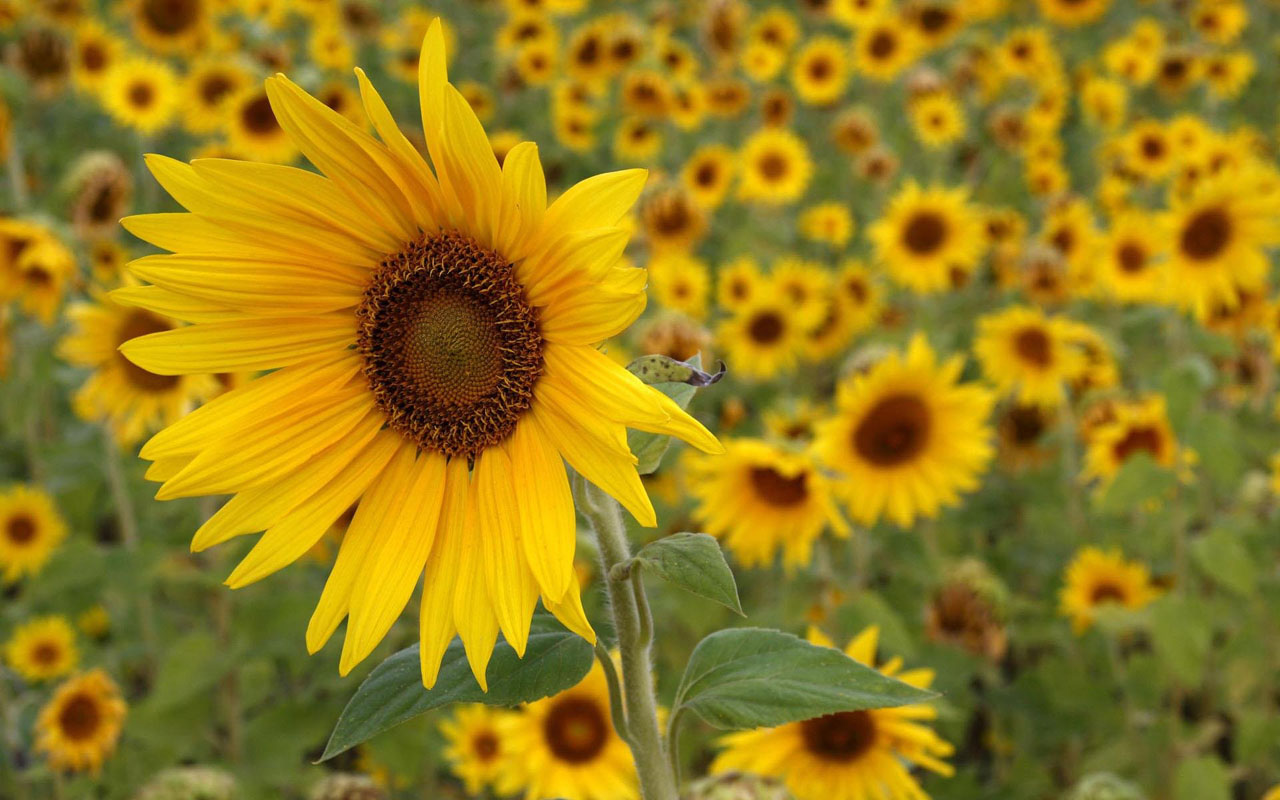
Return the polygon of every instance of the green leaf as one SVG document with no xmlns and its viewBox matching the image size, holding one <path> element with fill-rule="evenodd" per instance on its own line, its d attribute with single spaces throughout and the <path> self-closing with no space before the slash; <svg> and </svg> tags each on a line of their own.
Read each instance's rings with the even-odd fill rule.
<svg viewBox="0 0 1280 800">
<path fill-rule="evenodd" d="M 1236 533 L 1227 529 L 1220 528 L 1192 542 L 1190 549 L 1197 566 L 1210 578 L 1230 591 L 1245 597 L 1251 596 L 1256 586 L 1257 570 L 1255 562 Z"/>
<path fill-rule="evenodd" d="M 744 616 L 740 603 L 735 579 L 716 540 L 712 536 L 701 533 L 677 533 L 645 545 L 631 561 L 666 581 L 699 596 L 715 601 Z"/>
<path fill-rule="evenodd" d="M 673 705 L 673 715 L 690 710 L 714 727 L 733 730 L 784 724 L 838 712 L 900 706 L 926 701 L 938 695 L 910 686 L 855 661 L 837 649 L 813 645 L 793 635 L 773 630 L 745 628 L 717 631 L 701 641 L 691 655 Z"/>
<path fill-rule="evenodd" d="M 1111 513 L 1123 513 L 1142 508 L 1147 501 L 1161 497 L 1174 486 L 1175 476 L 1172 471 L 1160 466 L 1146 452 L 1139 452 L 1127 459 L 1103 494 L 1099 502 L 1100 511 Z"/>
<path fill-rule="evenodd" d="M 1173 800 L 1231 800 L 1231 780 L 1227 769 L 1219 759 L 1213 756 L 1202 756 L 1187 759 L 1178 764 L 1174 776 Z"/>
<path fill-rule="evenodd" d="M 724 367 L 714 374 L 701 371 L 701 355 L 696 355 L 687 362 L 680 362 L 665 356 L 651 355 L 639 358 L 628 365 L 628 369 L 643 381 L 669 397 L 682 409 L 687 408 L 698 388 L 708 386 L 718 381 L 725 373 Z M 628 447 L 637 459 L 637 472 L 642 475 L 651 474 L 656 471 L 670 444 L 670 437 L 664 434 L 657 434 L 634 430 L 628 430 Z"/>
<path fill-rule="evenodd" d="M 531 630 L 524 659 L 519 658 L 512 647 L 503 640 L 497 643 L 489 665 L 489 692 L 482 691 L 472 674 L 461 642 L 456 639 L 447 648 L 435 686 L 429 691 L 422 686 L 418 645 L 399 651 L 374 669 L 342 712 L 320 760 L 327 760 L 392 727 L 432 709 L 458 702 L 511 706 L 544 698 L 577 685 L 590 670 L 593 659 L 593 648 L 585 639 L 562 629 L 548 630 L 544 625 L 542 630 Z"/>
<path fill-rule="evenodd" d="M 1169 674 L 1187 687 L 1198 686 L 1201 682 L 1212 640 L 1212 621 L 1205 605 L 1177 595 L 1167 595 L 1153 602 L 1150 608 L 1153 644 L 1156 655 L 1164 664 Z"/>
</svg>

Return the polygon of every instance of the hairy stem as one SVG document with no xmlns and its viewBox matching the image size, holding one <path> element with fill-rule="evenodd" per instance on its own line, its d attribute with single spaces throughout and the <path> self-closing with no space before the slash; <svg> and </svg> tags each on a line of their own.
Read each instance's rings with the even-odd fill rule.
<svg viewBox="0 0 1280 800">
<path fill-rule="evenodd" d="M 618 503 L 596 487 L 577 476 L 575 486 L 579 508 L 590 521 L 596 534 L 621 657 L 622 689 L 630 747 L 635 761 L 644 800 L 677 800 L 676 780 L 667 760 L 658 714 L 650 652 L 651 622 L 643 587 L 638 580 L 612 578 L 612 569 L 630 560 L 630 547 Z"/>
</svg>

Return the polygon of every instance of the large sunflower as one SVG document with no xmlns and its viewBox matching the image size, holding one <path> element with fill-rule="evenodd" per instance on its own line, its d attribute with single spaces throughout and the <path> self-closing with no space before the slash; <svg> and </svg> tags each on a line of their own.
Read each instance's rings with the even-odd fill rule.
<svg viewBox="0 0 1280 800">
<path fill-rule="evenodd" d="M 126 302 L 196 324 L 135 339 L 121 346 L 129 360 L 159 375 L 276 370 L 212 401 L 155 437 L 142 448 L 163 499 L 208 494 L 237 495 L 200 529 L 192 545 L 198 550 L 251 531 L 267 531 L 227 581 L 234 588 L 262 579 L 304 554 L 348 507 L 360 502 L 307 632 L 308 649 L 316 652 L 348 617 L 340 670 L 345 675 L 380 642 L 423 578 L 421 652 L 424 685 L 434 684 L 443 650 L 457 631 L 481 686 L 498 631 L 522 654 L 537 598 L 571 628 L 592 639 L 574 576 L 575 512 L 563 462 L 616 498 L 645 526 L 656 520 L 625 443 L 625 427 L 677 435 L 712 453 L 721 447 L 709 432 L 658 391 L 644 385 L 593 346 L 627 327 L 645 308 L 645 271 L 617 266 L 629 232 L 619 224 L 645 185 L 642 169 L 601 175 L 573 186 L 549 207 L 536 145 L 522 142 L 499 168 L 482 126 L 462 95 L 447 81 L 443 30 L 435 20 L 422 44 L 419 84 L 425 138 L 434 169 L 414 150 L 363 73 L 358 71 L 363 103 L 380 142 L 279 75 L 266 81 L 273 114 L 322 175 L 284 166 L 213 160 L 185 164 L 155 155 L 147 160 L 158 181 L 192 213 L 130 217 L 125 224 L 136 235 L 176 255 L 147 259 L 147 291 L 133 293 Z"/>
<path fill-rule="evenodd" d="M 847 536 L 850 530 L 834 503 L 831 481 L 818 468 L 812 458 L 760 440 L 740 439 L 728 443 L 725 457 L 693 456 L 690 460 L 690 487 L 699 504 L 693 515 L 709 533 L 724 539 L 728 548 L 743 566 L 769 566 L 780 551 L 786 567 L 806 566 L 810 561 L 814 542 L 828 526 L 839 535 Z"/>
<path fill-rule="evenodd" d="M 29 682 L 44 681 L 60 677 L 72 671 L 76 666 L 79 656 L 75 643 L 75 630 L 64 616 L 54 615 L 35 619 L 19 626 L 5 645 L 5 657 L 10 667 Z"/>
<path fill-rule="evenodd" d="M 78 303 L 68 309 L 67 316 L 74 327 L 58 344 L 58 355 L 69 363 L 94 370 L 73 398 L 77 413 L 85 419 L 107 422 L 116 440 L 125 446 L 134 445 L 146 435 L 176 421 L 191 410 L 196 402 L 212 396 L 218 388 L 218 381 L 209 374 L 170 375 L 153 373 L 126 359 L 118 349 L 123 343 L 139 336 L 176 329 L 181 325 L 173 319 L 142 309 L 119 304 L 105 294 L 94 290 L 91 302 Z M 147 275 L 150 261 L 157 258 L 173 267 L 171 258 L 154 256 L 133 262 L 134 274 Z M 124 300 L 139 293 L 139 287 L 132 287 L 115 296 Z"/>
<path fill-rule="evenodd" d="M 104 671 L 96 669 L 85 674 L 71 678 L 60 686 L 52 698 L 41 710 L 36 722 L 36 748 L 47 755 L 50 765 L 57 769 L 98 772 L 102 763 L 114 750 L 119 738 L 127 708 L 117 686 Z"/>
<path fill-rule="evenodd" d="M 587 675 L 577 686 L 553 696 L 530 704 L 521 713 L 508 716 L 502 722 L 500 731 L 511 755 L 502 765 L 497 785 L 497 792 L 504 796 L 522 793 L 527 798 L 563 798 L 567 800 L 636 800 L 640 797 L 634 763 L 628 746 L 616 732 L 612 718 L 608 687 L 603 667 L 596 661 Z"/>
<path fill-rule="evenodd" d="M 40 489 L 21 485 L 16 485 L 0 493 L 0 570 L 4 582 L 11 583 L 25 575 L 34 575 L 41 570 L 54 550 L 66 537 L 67 527 L 49 495 Z"/>
<path fill-rule="evenodd" d="M 969 203 L 966 190 L 962 188 L 949 189 L 938 187 L 924 189 L 910 181 L 890 202 L 882 218 L 873 224 L 868 232 L 874 245 L 877 260 L 884 264 L 892 278 L 905 287 L 917 292 L 936 292 L 951 289 L 956 271 L 966 275 L 975 267 L 985 248 L 982 219 Z"/>
<path fill-rule="evenodd" d="M 915 766 L 948 777 L 955 771 L 945 760 L 955 749 L 925 723 L 936 718 L 937 711 L 930 705 L 917 704 L 891 708 L 841 712 L 772 728 L 730 734 L 719 741 L 724 748 L 712 764 L 712 772 L 745 771 L 782 779 L 797 800 L 880 800 L 884 798 L 926 798 L 911 770 Z M 855 637 L 844 650 L 848 656 L 868 666 L 875 666 L 879 629 L 871 625 Z M 933 682 L 933 670 L 922 668 L 901 670 L 901 658 L 892 658 L 877 668 L 884 674 L 920 688 L 927 688 Z M 832 648 L 834 643 L 818 631 L 810 631 L 810 642 Z"/>
<path fill-rule="evenodd" d="M 994 399 L 988 391 L 972 383 L 959 383 L 963 360 L 959 355 L 941 364 L 922 334 L 915 336 L 904 353 L 893 352 L 864 373 L 851 376 L 838 389 L 836 414 L 819 428 L 815 449 L 824 463 L 844 476 L 840 486 L 854 520 L 869 526 L 885 515 L 900 527 L 909 527 L 918 516 L 935 517 L 942 506 L 959 504 L 959 494 L 978 488 L 979 476 L 993 456 L 992 436 L 986 421 Z"/>
</svg>

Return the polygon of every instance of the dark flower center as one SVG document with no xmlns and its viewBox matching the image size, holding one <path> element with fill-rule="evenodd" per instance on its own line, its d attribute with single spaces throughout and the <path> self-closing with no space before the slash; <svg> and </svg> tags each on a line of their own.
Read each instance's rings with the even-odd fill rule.
<svg viewBox="0 0 1280 800">
<path fill-rule="evenodd" d="M 142 368 L 130 361 L 117 351 L 117 361 L 121 366 L 125 377 L 132 386 L 143 392 L 158 393 L 173 389 L 181 380 L 180 376 L 156 374 Z M 138 337 L 171 330 L 173 325 L 161 318 L 145 310 L 134 310 L 126 317 L 117 333 L 117 343 L 122 343 Z"/>
<path fill-rule="evenodd" d="M 546 742 L 551 751 L 558 759 L 573 764 L 583 764 L 596 758 L 605 747 L 608 737 L 608 721 L 603 710 L 593 700 L 583 697 L 571 696 L 557 700 L 544 721 L 543 730 Z"/>
<path fill-rule="evenodd" d="M 770 505 L 781 507 L 792 507 L 803 503 L 808 498 L 807 475 L 803 472 L 791 477 L 785 476 L 771 467 L 751 467 L 749 475 L 751 484 L 757 496 Z"/>
<path fill-rule="evenodd" d="M 785 330 L 785 325 L 782 319 L 775 311 L 763 311 L 755 314 L 749 322 L 747 328 L 749 335 L 754 342 L 762 345 L 773 344 L 781 338 Z"/>
<path fill-rule="evenodd" d="M 241 110 L 241 117 L 246 128 L 255 135 L 265 136 L 273 134 L 280 130 L 280 125 L 271 107 L 270 102 L 266 95 L 262 94 L 245 104 Z"/>
<path fill-rule="evenodd" d="M 99 730 L 102 720 L 102 714 L 98 702 L 91 696 L 78 693 L 65 702 L 58 716 L 59 727 L 66 738 L 77 741 L 91 739 Z"/>
<path fill-rule="evenodd" d="M 151 29 L 163 34 L 173 36 L 183 33 L 198 21 L 200 14 L 200 0 L 146 0 L 141 7 L 141 15 Z"/>
<path fill-rule="evenodd" d="M 825 761 L 845 763 L 854 761 L 871 749 L 876 739 L 876 723 L 869 711 L 852 711 L 832 714 L 801 722 L 801 734 L 807 751 Z"/>
<path fill-rule="evenodd" d="M 908 463 L 922 452 L 928 443 L 932 422 L 928 407 L 920 397 L 909 394 L 896 394 L 884 398 L 874 405 L 855 428 L 853 436 L 853 446 L 861 457 L 879 467 L 893 467 Z"/>
<path fill-rule="evenodd" d="M 1052 349 L 1049 335 L 1039 326 L 1030 326 L 1023 329 L 1016 334 L 1014 342 L 1016 352 L 1023 360 L 1040 368 L 1048 367 L 1052 360 Z"/>
<path fill-rule="evenodd" d="M 1144 451 L 1155 457 L 1159 455 L 1163 441 L 1163 436 L 1159 430 L 1151 426 L 1140 426 L 1129 429 L 1121 439 L 1114 444 L 1113 451 L 1115 456 L 1121 463 L 1139 451 Z"/>
<path fill-rule="evenodd" d="M 903 230 L 902 240 L 905 246 L 916 255 L 924 256 L 933 254 L 940 248 L 947 238 L 948 230 L 946 222 L 939 214 L 929 211 L 922 211 L 913 215 Z"/>
<path fill-rule="evenodd" d="M 1230 241 L 1232 234 L 1232 224 L 1230 219 L 1222 208 L 1207 208 L 1193 216 L 1183 227 L 1180 239 L 1180 250 L 1191 258 L 1200 261 L 1210 260 L 1220 255 Z"/>
<path fill-rule="evenodd" d="M 18 514 L 8 520 L 6 526 L 6 538 L 12 543 L 20 545 L 28 544 L 36 538 L 39 529 L 35 521 L 29 516 L 25 514 Z"/>
</svg>

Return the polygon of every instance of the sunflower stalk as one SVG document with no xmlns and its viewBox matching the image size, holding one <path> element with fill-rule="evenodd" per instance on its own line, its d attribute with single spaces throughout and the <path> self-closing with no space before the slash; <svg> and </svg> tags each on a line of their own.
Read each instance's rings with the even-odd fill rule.
<svg viewBox="0 0 1280 800">
<path fill-rule="evenodd" d="M 128 488 L 122 466 L 121 451 L 109 429 L 103 428 L 104 456 L 108 483 L 123 544 L 131 556 L 136 556 L 139 544 L 139 527 L 135 509 Z M 151 674 L 158 648 L 154 612 L 149 585 L 137 594 L 139 622 L 145 653 L 147 674 Z"/>
<path fill-rule="evenodd" d="M 621 700 L 615 699 L 616 689 L 611 683 L 610 688 L 616 723 L 617 707 L 625 709 L 625 736 L 635 761 L 643 798 L 647 800 L 676 800 L 678 795 L 675 776 L 668 762 L 658 716 L 650 649 L 652 641 L 652 620 L 645 621 L 649 611 L 643 587 L 638 578 L 614 579 L 614 569 L 630 560 L 630 547 L 619 506 L 614 500 L 579 476 L 575 476 L 575 494 L 579 509 L 590 521 L 597 538 L 614 625 L 621 657 Z"/>
</svg>

